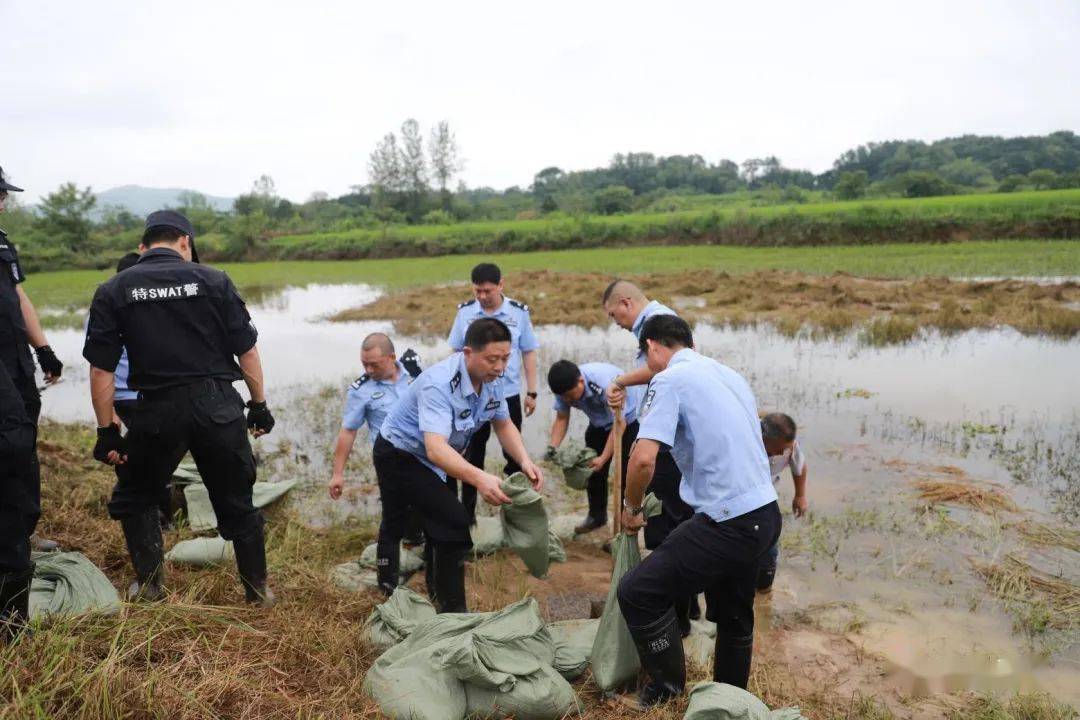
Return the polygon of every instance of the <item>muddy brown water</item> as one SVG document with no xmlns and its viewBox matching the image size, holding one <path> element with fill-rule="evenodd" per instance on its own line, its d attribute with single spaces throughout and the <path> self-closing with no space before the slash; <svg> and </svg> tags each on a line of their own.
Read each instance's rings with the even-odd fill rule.
<svg viewBox="0 0 1080 720">
<path fill-rule="evenodd" d="M 777 586 L 760 616 L 763 626 L 804 627 L 845 634 L 865 650 L 880 656 L 891 681 L 913 696 L 961 690 L 1044 691 L 1080 706 L 1080 626 L 1034 631 L 1024 608 L 999 601 L 971 568 L 971 560 L 994 561 L 1019 552 L 1050 574 L 1080 584 L 1080 553 L 1059 548 L 1033 548 L 1007 528 L 1033 517 L 1053 526 L 1074 527 L 1080 504 L 1080 343 L 1022 335 L 1012 330 L 981 330 L 945 337 L 933 333 L 906 345 L 877 349 L 863 347 L 852 337 L 822 341 L 786 337 L 765 327 L 735 329 L 698 325 L 694 331 L 699 350 L 734 367 L 750 379 L 762 408 L 786 411 L 796 419 L 809 460 L 811 516 L 799 520 L 786 513 Z M 378 297 L 379 289 L 363 285 L 307 286 L 269 295 L 250 308 L 258 327 L 271 404 L 280 420 L 274 434 L 257 442 L 264 475 L 300 476 L 306 484 L 289 500 L 315 524 L 371 515 L 378 509 L 363 431 L 350 465 L 347 500 L 332 504 L 325 495 L 331 444 L 339 426 L 344 388 L 359 372 L 359 344 L 366 332 L 392 330 L 388 321 L 329 323 L 319 319 Z M 618 328 L 539 327 L 541 371 L 560 358 L 630 365 L 635 349 L 631 336 Z M 80 359 L 81 332 L 51 331 L 50 341 L 66 365 L 64 382 L 43 393 L 44 415 L 55 419 L 91 422 L 86 364 Z M 993 516 L 952 505 L 926 509 L 910 486 L 922 478 L 998 484 L 1025 510 Z M 574 579 L 600 561 L 592 548 L 571 551 L 582 562 L 565 566 L 547 587 L 533 578 L 506 585 L 507 597 L 525 590 L 543 597 L 556 616 L 580 616 L 603 589 L 602 580 L 575 591 Z M 553 413 L 542 379 L 539 411 L 525 423 L 527 446 L 535 453 L 542 452 Z M 395 337 L 399 350 L 412 346 L 430 363 L 450 352 L 444 337 Z M 556 512 L 583 512 L 584 499 L 551 476 L 546 493 Z M 791 506 L 791 481 L 786 474 L 779 485 L 782 508 Z M 585 420 L 575 413 L 571 433 L 581 434 Z"/>
</svg>

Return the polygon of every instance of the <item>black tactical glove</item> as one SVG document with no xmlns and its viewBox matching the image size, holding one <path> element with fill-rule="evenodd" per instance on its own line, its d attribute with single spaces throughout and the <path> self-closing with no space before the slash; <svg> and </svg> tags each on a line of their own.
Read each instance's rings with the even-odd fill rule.
<svg viewBox="0 0 1080 720">
<path fill-rule="evenodd" d="M 63 364 L 57 357 L 49 345 L 45 345 L 35 349 L 35 353 L 40 367 L 45 374 L 55 377 L 60 377 L 63 369 Z"/>
<path fill-rule="evenodd" d="M 93 451 L 93 455 L 94 459 L 106 464 L 114 464 L 109 460 L 108 456 L 111 451 L 116 451 L 121 458 L 126 454 L 125 442 L 121 435 L 119 426 L 115 424 L 110 424 L 109 426 L 97 428 L 97 439 Z"/>
<path fill-rule="evenodd" d="M 271 431 L 275 424 L 275 420 L 268 408 L 266 402 L 259 402 L 249 401 L 247 404 L 248 409 L 247 420 L 247 425 L 249 429 L 262 431 L 263 434 L 267 434 Z"/>
<path fill-rule="evenodd" d="M 422 371 L 420 363 L 420 356 L 411 348 L 405 351 L 400 360 L 403 366 L 411 377 L 415 379 Z"/>
</svg>

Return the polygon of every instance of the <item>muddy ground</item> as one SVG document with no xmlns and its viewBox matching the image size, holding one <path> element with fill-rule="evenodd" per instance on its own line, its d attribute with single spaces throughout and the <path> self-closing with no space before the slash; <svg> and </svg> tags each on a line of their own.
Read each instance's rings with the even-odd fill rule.
<svg viewBox="0 0 1080 720">
<path fill-rule="evenodd" d="M 668 304 L 689 320 L 738 325 L 767 321 L 789 336 L 806 328 L 817 334 L 841 334 L 860 327 L 867 344 L 880 345 L 908 341 L 924 327 L 950 332 L 1007 325 L 1023 332 L 1069 338 L 1080 334 L 1080 284 L 1069 282 L 1043 285 L 1013 280 L 972 282 L 935 278 L 912 280 L 863 278 L 842 274 L 823 276 L 777 271 L 731 275 L 710 271 L 684 272 L 633 276 L 649 297 Z M 510 274 L 505 279 L 506 295 L 530 304 L 534 324 L 560 324 L 599 327 L 610 323 L 599 305 L 603 290 L 613 277 L 599 273 L 580 274 L 536 271 Z M 397 332 L 408 334 L 443 334 L 452 323 L 457 304 L 472 297 L 467 283 L 407 290 L 383 296 L 369 304 L 335 314 L 333 321 L 393 319 Z"/>
</svg>

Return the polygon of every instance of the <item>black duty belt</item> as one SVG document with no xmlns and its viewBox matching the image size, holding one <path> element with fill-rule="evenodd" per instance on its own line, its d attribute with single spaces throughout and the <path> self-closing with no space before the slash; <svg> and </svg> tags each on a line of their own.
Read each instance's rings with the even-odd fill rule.
<svg viewBox="0 0 1080 720">
<path fill-rule="evenodd" d="M 139 394 L 139 398 L 150 400 L 181 399 L 201 397 L 217 394 L 227 387 L 231 387 L 231 382 L 214 378 L 204 378 L 187 383 L 153 390 L 142 390 Z"/>
</svg>

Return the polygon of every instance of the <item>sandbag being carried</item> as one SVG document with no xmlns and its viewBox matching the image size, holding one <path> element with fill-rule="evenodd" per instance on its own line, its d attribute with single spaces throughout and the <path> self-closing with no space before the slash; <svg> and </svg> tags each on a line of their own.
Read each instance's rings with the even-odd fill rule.
<svg viewBox="0 0 1080 720">
<path fill-rule="evenodd" d="M 567 486 L 577 490 L 587 490 L 587 481 L 593 471 L 589 464 L 598 454 L 578 440 L 567 440 L 556 449 L 551 461 L 562 470 Z"/>
<path fill-rule="evenodd" d="M 548 557 L 550 562 L 566 562 L 567 558 L 564 546 L 560 538 L 553 530 L 549 528 L 548 533 Z"/>
<path fill-rule="evenodd" d="M 407 638 L 418 625 L 435 617 L 436 611 L 431 602 L 425 597 L 403 586 L 397 588 L 388 600 L 374 608 L 365 625 L 365 633 L 368 640 L 375 646 L 381 649 L 386 649 Z"/>
<path fill-rule="evenodd" d="M 620 534 L 613 539 L 611 548 L 614 561 L 614 568 L 610 586 L 590 657 L 593 674 L 598 686 L 605 692 L 613 692 L 636 680 L 640 665 L 635 646 L 618 603 L 617 588 L 622 577 L 641 562 L 641 558 L 637 535 Z M 644 499 L 643 506 L 646 517 L 653 517 L 661 512 L 662 504 L 651 492 Z"/>
<path fill-rule="evenodd" d="M 547 575 L 549 564 L 549 545 L 548 520 L 542 497 L 532 486 L 529 479 L 521 472 L 512 475 L 501 483 L 501 489 L 513 502 L 500 506 L 500 512 L 506 545 L 520 557 L 534 577 L 541 578 Z"/>
<path fill-rule="evenodd" d="M 689 694 L 689 701 L 684 720 L 806 720 L 798 708 L 789 708 L 772 711 L 758 698 L 745 690 L 726 684 L 711 682 L 703 682 L 696 685 Z"/>
<path fill-rule="evenodd" d="M 225 564 L 233 562 L 235 557 L 232 543 L 219 536 L 211 538 L 193 538 L 176 543 L 170 551 L 165 554 L 165 558 L 171 562 L 196 566 L 207 566 Z"/>
<path fill-rule="evenodd" d="M 188 484 L 184 488 L 184 494 L 187 506 L 187 514 L 189 525 L 194 532 L 202 532 L 217 529 L 217 519 L 212 507 L 206 487 L 200 482 Z M 258 508 L 266 506 L 280 498 L 297 484 L 297 479 L 278 482 L 255 482 L 252 489 L 254 506 Z"/>
<path fill-rule="evenodd" d="M 32 559 L 35 563 L 29 603 L 31 618 L 72 615 L 90 612 L 113 614 L 119 611 L 121 604 L 117 591 L 106 576 L 87 558 L 79 552 L 50 552 L 46 553 L 32 553 Z"/>
</svg>

